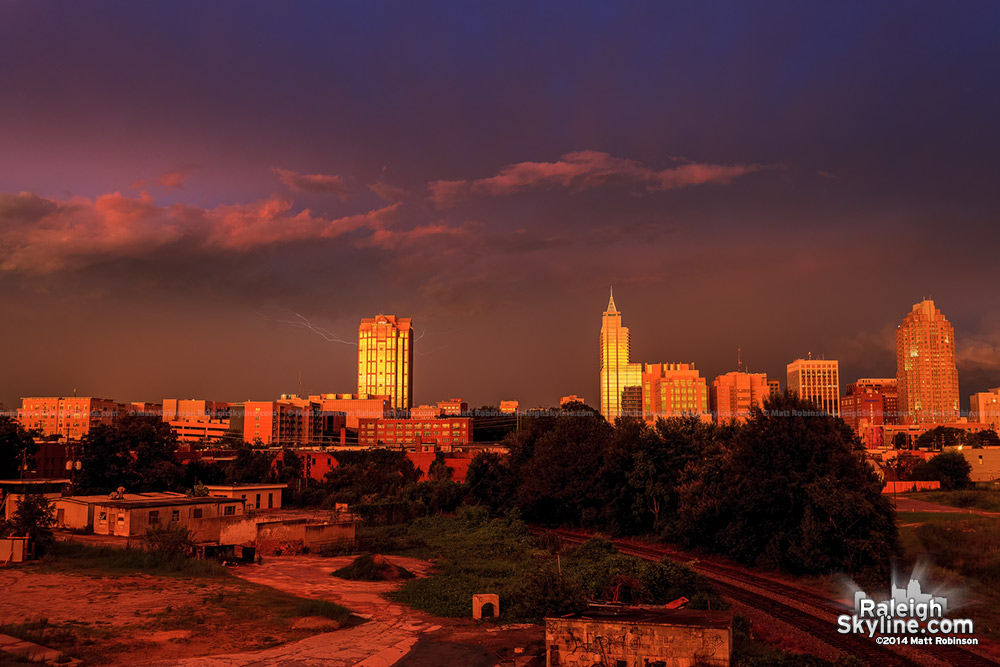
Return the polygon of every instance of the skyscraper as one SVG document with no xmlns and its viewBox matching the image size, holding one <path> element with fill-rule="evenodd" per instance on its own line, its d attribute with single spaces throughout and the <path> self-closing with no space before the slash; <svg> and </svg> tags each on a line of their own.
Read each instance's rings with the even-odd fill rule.
<svg viewBox="0 0 1000 667">
<path fill-rule="evenodd" d="M 913 307 L 896 331 L 897 376 L 899 409 L 902 417 L 901 422 L 910 424 L 941 423 L 957 420 L 960 414 L 958 379 L 955 359 L 954 328 L 935 306 L 933 300 L 924 300 Z"/>
<path fill-rule="evenodd" d="M 632 387 L 641 388 L 641 364 L 629 362 L 630 348 L 629 328 L 622 326 L 621 314 L 615 306 L 612 292 L 607 309 L 603 314 L 600 338 L 600 384 L 601 414 L 612 423 L 622 412 L 622 396 L 626 389 Z M 641 398 L 639 406 L 634 406 L 634 401 L 629 401 L 632 408 L 639 407 L 641 414 Z M 637 393 L 634 389 L 627 395 L 631 397 Z"/>
<path fill-rule="evenodd" d="M 798 359 L 787 365 L 787 390 L 802 398 L 813 402 L 821 410 L 835 417 L 840 415 L 839 368 L 839 363 L 835 360 L 817 360 L 811 359 Z"/>
<path fill-rule="evenodd" d="M 410 318 L 398 318 L 394 316 L 380 315 L 373 318 L 364 318 L 360 324 L 358 338 L 358 395 L 388 396 L 393 409 L 408 409 L 412 406 L 413 352 L 413 330 Z"/>
</svg>

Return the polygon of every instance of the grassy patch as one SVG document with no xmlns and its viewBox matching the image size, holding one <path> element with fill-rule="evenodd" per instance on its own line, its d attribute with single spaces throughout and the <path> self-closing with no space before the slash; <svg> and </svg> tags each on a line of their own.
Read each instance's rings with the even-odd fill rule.
<svg viewBox="0 0 1000 667">
<path fill-rule="evenodd" d="M 471 612 L 472 595 L 479 593 L 497 593 L 500 597 L 500 616 L 503 621 L 538 621 L 547 614 L 563 614 L 582 608 L 588 597 L 601 598 L 610 586 L 637 602 L 666 603 L 684 594 L 693 600 L 711 597 L 715 609 L 722 602 L 699 576 L 681 566 L 648 562 L 600 549 L 592 554 L 585 550 L 577 550 L 578 554 L 564 554 L 558 562 L 555 555 L 539 546 L 516 515 L 492 519 L 480 508 L 463 508 L 456 517 L 429 517 L 416 521 L 403 531 L 393 526 L 393 540 L 411 546 L 401 551 L 409 556 L 432 560 L 438 566 L 432 576 L 410 580 L 398 591 L 392 594 L 393 598 L 438 616 L 467 617 Z"/>
<path fill-rule="evenodd" d="M 969 490 L 945 491 L 927 491 L 914 493 L 902 494 L 904 497 L 961 508 L 969 508 L 1000 512 L 1000 490 L 988 489 L 971 489 Z"/>
<path fill-rule="evenodd" d="M 169 556 L 139 548 L 119 548 L 87 545 L 74 542 L 55 542 L 41 561 L 42 568 L 92 571 L 111 574 L 121 574 L 142 573 L 164 575 L 178 575 L 188 577 L 215 577 L 225 575 L 226 568 L 214 560 L 189 558 L 184 556 Z"/>
<path fill-rule="evenodd" d="M 932 563 L 931 578 L 936 584 L 965 590 L 970 599 L 967 612 L 975 621 L 977 635 L 995 638 L 1000 635 L 1000 523 L 997 519 L 965 514 L 925 513 L 907 512 L 899 515 L 901 541 L 906 562 L 911 566 L 922 559 Z"/>
</svg>

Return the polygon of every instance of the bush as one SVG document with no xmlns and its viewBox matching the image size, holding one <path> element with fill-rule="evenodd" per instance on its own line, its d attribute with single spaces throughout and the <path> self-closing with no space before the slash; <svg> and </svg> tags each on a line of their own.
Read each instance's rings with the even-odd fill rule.
<svg viewBox="0 0 1000 667">
<path fill-rule="evenodd" d="M 189 555 L 194 545 L 191 531 L 184 527 L 169 524 L 165 526 L 156 526 L 148 529 L 145 536 L 146 546 L 150 551 L 161 555 L 168 559 L 175 559 Z"/>
<path fill-rule="evenodd" d="M 392 564 L 381 556 L 367 554 L 358 557 L 351 564 L 332 572 L 331 576 L 349 580 L 362 581 L 390 581 L 402 579 L 412 579 L 416 575 L 402 567 Z"/>
<path fill-rule="evenodd" d="M 560 575 L 554 567 L 547 565 L 530 572 L 527 576 L 517 577 L 513 583 L 501 591 L 501 610 L 505 602 L 508 607 L 505 614 L 516 620 L 538 623 L 546 617 L 577 613 L 586 609 L 587 601 L 583 588 L 576 579 Z"/>
</svg>

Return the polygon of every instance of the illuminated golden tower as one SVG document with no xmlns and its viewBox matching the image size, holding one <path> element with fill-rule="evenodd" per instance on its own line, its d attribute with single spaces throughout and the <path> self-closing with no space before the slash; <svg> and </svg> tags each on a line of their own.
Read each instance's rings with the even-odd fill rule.
<svg viewBox="0 0 1000 667">
<path fill-rule="evenodd" d="M 393 409 L 408 409 L 412 406 L 413 352 L 413 330 L 410 318 L 398 318 L 394 316 L 379 315 L 373 318 L 364 318 L 359 328 L 358 341 L 359 350 L 358 361 L 358 395 L 388 396 Z"/>
<path fill-rule="evenodd" d="M 896 331 L 898 403 L 902 423 L 918 424 L 925 423 L 943 423 L 957 420 L 960 414 L 958 379 L 955 358 L 954 329 L 937 308 L 932 300 L 924 300 L 913 307 Z"/>
<path fill-rule="evenodd" d="M 612 291 L 607 310 L 603 314 L 600 338 L 601 369 L 600 374 L 601 413 L 607 419 L 612 422 L 623 413 L 622 395 L 629 389 L 638 395 L 641 391 L 641 364 L 629 362 L 630 348 L 629 329 L 622 326 L 621 315 L 614 303 Z M 639 404 L 632 407 L 633 416 L 641 417 L 641 398 Z"/>
</svg>

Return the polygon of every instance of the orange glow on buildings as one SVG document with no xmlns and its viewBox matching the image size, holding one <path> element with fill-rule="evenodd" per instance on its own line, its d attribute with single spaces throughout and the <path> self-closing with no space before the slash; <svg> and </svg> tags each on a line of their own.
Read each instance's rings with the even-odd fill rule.
<svg viewBox="0 0 1000 667">
<path fill-rule="evenodd" d="M 585 404 L 584 398 L 574 394 L 570 395 L 561 397 L 560 402 L 560 406 L 564 406 L 571 403 L 581 403 Z"/>
<path fill-rule="evenodd" d="M 994 388 L 985 392 L 981 392 L 974 394 L 970 397 L 970 413 L 969 420 L 982 424 L 986 424 L 990 429 L 997 430 L 1000 428 L 1000 388 Z"/>
<path fill-rule="evenodd" d="M 392 407 L 389 398 L 385 396 L 372 396 L 361 394 L 319 394 L 308 396 L 309 400 L 318 404 L 320 409 L 327 419 L 333 414 L 342 413 L 346 419 L 346 428 L 357 429 L 361 418 L 380 418 L 392 416 Z"/>
<path fill-rule="evenodd" d="M 716 422 L 721 424 L 733 421 L 741 423 L 746 421 L 754 407 L 763 409 L 765 399 L 770 396 L 770 389 L 766 374 L 762 373 L 749 373 L 736 371 L 717 376 L 712 385 L 710 393 L 711 410 L 715 416 Z"/>
<path fill-rule="evenodd" d="M 848 384 L 841 400 L 841 417 L 856 431 L 864 428 L 897 423 L 898 409 L 897 380 L 893 378 L 864 378 Z"/>
<path fill-rule="evenodd" d="M 821 410 L 833 416 L 840 416 L 839 365 L 838 360 L 831 360 L 797 359 L 786 366 L 788 391 L 806 400 L 812 401 Z"/>
<path fill-rule="evenodd" d="M 623 395 L 628 387 L 641 387 L 642 364 L 630 362 L 630 330 L 622 325 L 621 313 L 616 309 L 612 292 L 607 309 L 603 314 L 600 338 L 600 374 L 601 414 L 608 420 L 612 422 L 623 413 Z M 641 400 L 637 410 L 635 405 L 630 405 L 630 411 L 637 415 L 641 413 Z"/>
<path fill-rule="evenodd" d="M 323 424 L 318 404 L 295 397 L 285 397 L 277 401 L 249 401 L 232 405 L 230 413 L 230 429 L 248 443 L 259 440 L 262 445 L 286 447 L 301 445 L 322 444 Z"/>
<path fill-rule="evenodd" d="M 472 430 L 471 419 L 466 417 L 452 417 L 440 419 L 361 419 L 358 431 L 358 444 L 364 446 L 373 446 L 380 445 L 392 448 L 401 448 L 412 445 L 431 444 L 445 447 L 470 444 Z"/>
<path fill-rule="evenodd" d="M 896 331 L 897 378 L 901 423 L 913 424 L 930 423 L 942 423 L 956 421 L 960 416 L 958 379 L 955 356 L 954 329 L 932 300 L 925 300 L 913 306 Z"/>
<path fill-rule="evenodd" d="M 641 374 L 641 412 L 646 422 L 654 422 L 659 418 L 666 418 L 688 416 L 697 416 L 704 421 L 711 420 L 709 396 L 706 381 L 696 369 L 693 363 L 658 363 L 644 365 Z"/>
<path fill-rule="evenodd" d="M 517 414 L 519 410 L 519 401 L 515 400 L 506 400 L 500 402 L 499 407 L 499 412 L 503 414 Z"/>
<path fill-rule="evenodd" d="M 198 399 L 164 399 L 162 405 L 162 418 L 171 428 L 180 442 L 216 442 L 222 439 L 228 434 L 230 426 L 229 417 L 230 403 Z"/>
<path fill-rule="evenodd" d="M 358 395 L 389 396 L 392 408 L 408 410 L 412 405 L 413 359 L 413 327 L 410 319 L 384 315 L 379 315 L 373 318 L 364 318 L 360 324 L 358 336 Z"/>
<path fill-rule="evenodd" d="M 89 397 L 31 397 L 22 399 L 22 406 L 18 411 L 18 419 L 26 429 L 39 429 L 44 436 L 58 435 L 71 440 L 79 440 L 98 424 L 113 425 L 124 408 L 114 400 Z"/>
</svg>

